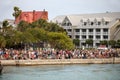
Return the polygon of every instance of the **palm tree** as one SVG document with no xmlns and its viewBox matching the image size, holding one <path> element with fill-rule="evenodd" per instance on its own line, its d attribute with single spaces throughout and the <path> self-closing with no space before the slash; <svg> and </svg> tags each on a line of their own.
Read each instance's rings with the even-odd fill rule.
<svg viewBox="0 0 120 80">
<path fill-rule="evenodd" d="M 23 11 L 19 9 L 20 8 L 16 6 L 14 8 L 14 13 L 12 14 L 15 18 L 15 22 L 17 18 L 21 13 Z"/>
<path fill-rule="evenodd" d="M 116 41 L 115 40 L 111 40 L 110 39 L 109 44 L 111 47 L 115 47 L 116 43 Z"/>
<path fill-rule="evenodd" d="M 85 43 L 89 45 L 88 46 L 89 48 L 92 44 L 93 46 L 93 40 L 91 39 L 86 39 Z"/>
<path fill-rule="evenodd" d="M 79 44 L 80 40 L 78 39 L 73 39 L 73 43 L 74 43 L 76 47 L 80 45 Z"/>
<path fill-rule="evenodd" d="M 119 47 L 120 47 L 120 39 L 116 41 L 116 45 Z"/>
<path fill-rule="evenodd" d="M 9 23 L 6 19 L 4 22 L 3 20 L 2 26 L 3 32 L 6 32 L 7 28 L 9 24 Z"/>
<path fill-rule="evenodd" d="M 99 44 L 104 45 L 108 45 L 108 41 L 106 40 L 104 40 L 99 42 L 101 43 Z"/>
</svg>

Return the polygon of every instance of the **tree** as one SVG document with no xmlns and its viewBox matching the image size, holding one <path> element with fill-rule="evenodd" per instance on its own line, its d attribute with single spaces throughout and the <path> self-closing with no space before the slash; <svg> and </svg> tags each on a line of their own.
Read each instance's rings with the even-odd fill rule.
<svg viewBox="0 0 120 80">
<path fill-rule="evenodd" d="M 4 22 L 3 20 L 2 26 L 3 32 L 7 32 L 6 31 L 8 27 L 9 23 L 6 19 Z"/>
<path fill-rule="evenodd" d="M 42 41 L 46 41 L 47 35 L 46 34 L 47 32 L 43 29 L 39 28 L 35 27 L 37 28 L 31 28 L 27 29 L 27 32 L 31 33 L 36 41 L 37 42 Z"/>
<path fill-rule="evenodd" d="M 23 32 L 26 30 L 28 29 L 26 28 L 30 28 L 30 26 L 28 22 L 24 21 L 20 21 L 20 22 L 17 26 L 17 30 Z"/>
<path fill-rule="evenodd" d="M 115 40 L 112 40 L 108 41 L 110 46 L 113 47 L 115 47 L 116 43 L 116 41 Z"/>
<path fill-rule="evenodd" d="M 101 43 L 99 44 L 104 45 L 108 45 L 108 41 L 106 40 L 104 40 L 99 42 Z"/>
<path fill-rule="evenodd" d="M 32 23 L 32 27 L 37 27 L 42 28 L 46 30 L 48 23 L 47 21 L 43 19 L 40 19 Z"/>
<path fill-rule="evenodd" d="M 4 48 L 6 45 L 6 41 L 4 37 L 0 35 L 0 48 Z"/>
<path fill-rule="evenodd" d="M 64 29 L 57 24 L 55 23 L 50 22 L 52 23 L 49 23 L 47 27 L 48 27 L 48 31 L 53 32 L 64 32 Z"/>
<path fill-rule="evenodd" d="M 92 45 L 93 45 L 93 40 L 91 39 L 86 39 L 85 43 L 88 44 L 88 47 Z"/>
<path fill-rule="evenodd" d="M 22 11 L 18 8 L 20 7 L 15 6 L 14 9 L 14 13 L 12 14 L 15 18 L 15 19 L 20 15 Z"/>
<path fill-rule="evenodd" d="M 73 43 L 74 43 L 76 47 L 79 46 L 80 40 L 78 39 L 73 39 Z"/>
<path fill-rule="evenodd" d="M 120 39 L 116 41 L 117 48 L 118 46 L 120 49 Z"/>
<path fill-rule="evenodd" d="M 52 48 L 63 49 L 73 49 L 74 47 L 72 40 L 65 34 L 63 33 L 52 32 L 48 33 L 49 38 L 49 42 L 52 47 Z"/>
</svg>

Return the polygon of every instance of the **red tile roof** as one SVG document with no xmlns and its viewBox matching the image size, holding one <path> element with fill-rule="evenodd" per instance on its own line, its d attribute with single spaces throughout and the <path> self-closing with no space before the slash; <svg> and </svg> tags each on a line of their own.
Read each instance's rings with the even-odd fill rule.
<svg viewBox="0 0 120 80">
<path fill-rule="evenodd" d="M 21 20 L 22 22 L 22 20 L 27 22 L 30 23 L 31 23 L 39 19 L 43 19 L 48 20 L 48 12 L 46 11 L 37 11 L 33 10 L 33 12 L 21 12 L 21 14 L 16 18 L 15 23 L 16 24 L 18 24 Z"/>
</svg>

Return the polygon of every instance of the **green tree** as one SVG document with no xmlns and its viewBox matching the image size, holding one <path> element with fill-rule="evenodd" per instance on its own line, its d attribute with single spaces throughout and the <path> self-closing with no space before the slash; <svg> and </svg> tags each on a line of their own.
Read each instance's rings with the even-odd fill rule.
<svg viewBox="0 0 120 80">
<path fill-rule="evenodd" d="M 99 44 L 104 45 L 108 45 L 108 41 L 107 40 L 103 40 L 99 42 L 101 43 Z"/>
<path fill-rule="evenodd" d="M 23 32 L 26 30 L 28 29 L 26 28 L 31 28 L 28 22 L 24 21 L 20 21 L 20 22 L 17 26 L 17 30 Z"/>
<path fill-rule="evenodd" d="M 14 9 L 14 13 L 12 14 L 15 18 L 15 19 L 20 15 L 22 11 L 18 8 L 20 7 L 15 6 Z"/>
<path fill-rule="evenodd" d="M 73 39 L 73 43 L 74 43 L 76 47 L 79 46 L 80 40 L 78 39 Z"/>
<path fill-rule="evenodd" d="M 88 44 L 88 48 L 89 47 L 93 45 L 93 40 L 91 39 L 86 39 L 85 43 Z"/>
<path fill-rule="evenodd" d="M 119 47 L 120 47 L 120 39 L 116 41 L 116 45 Z"/>
<path fill-rule="evenodd" d="M 47 32 L 43 29 L 39 28 L 35 27 L 37 28 L 31 28 L 27 29 L 27 32 L 31 33 L 36 41 L 37 42 L 42 41 L 46 41 L 47 36 Z"/>
<path fill-rule="evenodd" d="M 40 19 L 32 23 L 32 27 L 37 27 L 41 28 L 46 29 L 46 28 L 48 24 L 48 22 L 47 21 L 43 19 Z"/>
<path fill-rule="evenodd" d="M 0 48 L 4 48 L 6 45 L 6 41 L 4 37 L 0 35 Z"/>
<path fill-rule="evenodd" d="M 8 27 L 9 23 L 6 19 L 4 22 L 3 20 L 2 27 L 3 32 L 6 32 Z"/>
<path fill-rule="evenodd" d="M 110 46 L 112 47 L 116 45 L 116 41 L 115 40 L 111 40 L 109 41 L 108 41 Z"/>
<path fill-rule="evenodd" d="M 47 31 L 54 32 L 64 32 L 64 29 L 57 24 L 55 23 L 49 23 L 47 27 L 49 27 L 47 29 L 49 30 Z"/>
<path fill-rule="evenodd" d="M 73 49 L 74 47 L 72 40 L 65 34 L 63 33 L 51 32 L 47 34 L 49 35 L 49 42 L 53 48 L 62 49 Z"/>
</svg>

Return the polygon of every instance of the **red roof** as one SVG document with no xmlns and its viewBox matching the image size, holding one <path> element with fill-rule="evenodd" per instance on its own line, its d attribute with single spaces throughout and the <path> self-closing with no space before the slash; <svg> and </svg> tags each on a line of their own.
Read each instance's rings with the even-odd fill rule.
<svg viewBox="0 0 120 80">
<path fill-rule="evenodd" d="M 39 19 L 43 19 L 48 20 L 48 12 L 46 11 L 35 11 L 35 10 L 32 12 L 21 12 L 21 14 L 16 18 L 15 23 L 16 24 L 18 24 L 21 20 L 22 22 L 22 20 L 27 22 L 30 23 L 31 23 Z"/>
</svg>

